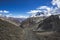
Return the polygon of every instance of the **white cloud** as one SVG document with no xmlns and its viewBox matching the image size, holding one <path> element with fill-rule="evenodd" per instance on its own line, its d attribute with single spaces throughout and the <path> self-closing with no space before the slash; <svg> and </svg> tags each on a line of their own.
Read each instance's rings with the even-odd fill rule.
<svg viewBox="0 0 60 40">
<path fill-rule="evenodd" d="M 8 17 L 11 16 L 10 12 L 6 10 L 0 10 L 0 16 L 4 17 L 4 16 Z"/>
<path fill-rule="evenodd" d="M 11 17 L 13 15 L 11 14 L 9 14 L 4 16 L 8 17 Z"/>
<path fill-rule="evenodd" d="M 9 17 L 20 18 L 28 18 L 30 16 L 26 16 L 20 15 L 14 16 L 14 15 L 9 12 L 11 11 L 4 10 L 0 10 L 0 16 L 1 16 L 5 17 L 3 16 Z M 6 13 L 7 13 L 7 14 L 6 15 Z"/>
<path fill-rule="evenodd" d="M 52 14 L 57 15 L 55 14 L 60 14 L 60 0 L 52 0 L 52 2 L 51 2 L 53 6 L 56 5 L 56 6 L 53 10 Z"/>
<path fill-rule="evenodd" d="M 43 11 L 46 16 L 47 16 L 51 15 L 51 13 L 53 9 L 51 6 L 51 8 L 47 6 L 41 6 L 36 9 L 38 9 L 42 10 L 42 13 Z"/>
<path fill-rule="evenodd" d="M 52 4 L 55 5 L 57 5 L 58 8 L 60 8 L 60 0 L 52 0 Z"/>
<path fill-rule="evenodd" d="M 1 13 L 4 11 L 0 10 L 0 14 Z"/>
<path fill-rule="evenodd" d="M 3 13 L 9 13 L 9 11 L 5 10 L 4 9 Z"/>
<path fill-rule="evenodd" d="M 36 10 L 32 10 L 29 12 L 26 13 L 30 13 L 32 18 L 33 16 L 36 17 L 35 15 L 39 12 L 43 12 L 44 14 L 45 15 L 41 14 L 40 16 L 50 16 L 53 9 L 51 6 L 51 8 L 47 6 L 42 6 L 38 7 Z"/>
<path fill-rule="evenodd" d="M 44 14 L 45 16 L 56 15 L 56 14 L 60 14 L 60 0 L 52 0 L 52 2 L 51 2 L 53 6 L 49 7 L 48 6 L 40 6 L 40 7 L 36 8 L 36 10 L 32 10 L 30 12 L 27 12 L 34 16 L 37 12 L 44 12 Z M 43 15 L 40 15 L 40 16 L 43 16 Z M 54 8 L 53 7 L 54 6 Z M 39 10 L 37 11 L 37 10 Z"/>
<path fill-rule="evenodd" d="M 38 12 L 42 12 L 39 10 L 32 10 L 26 13 L 29 13 L 34 14 Z"/>
<path fill-rule="evenodd" d="M 36 9 L 38 9 L 42 10 L 51 11 L 53 9 L 47 6 L 41 6 Z"/>
<path fill-rule="evenodd" d="M 9 13 L 9 11 L 5 10 L 0 10 L 0 13 Z"/>
<path fill-rule="evenodd" d="M 36 9 L 39 10 L 42 12 L 44 12 L 45 16 L 56 15 L 56 14 L 60 14 L 60 0 L 52 0 L 53 7 L 52 5 L 51 7 L 45 6 L 41 6 Z M 58 5 L 56 6 L 53 8 L 54 5 Z"/>
</svg>

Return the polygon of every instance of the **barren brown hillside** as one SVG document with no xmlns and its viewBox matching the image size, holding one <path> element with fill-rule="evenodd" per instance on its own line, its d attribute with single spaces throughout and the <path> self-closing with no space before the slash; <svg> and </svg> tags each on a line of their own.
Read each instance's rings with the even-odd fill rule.
<svg viewBox="0 0 60 40">
<path fill-rule="evenodd" d="M 1 18 L 0 20 L 0 40 L 23 40 L 23 35 L 22 37 L 23 33 L 23 30 L 19 27 L 8 22 L 9 21 L 3 21 Z"/>
</svg>

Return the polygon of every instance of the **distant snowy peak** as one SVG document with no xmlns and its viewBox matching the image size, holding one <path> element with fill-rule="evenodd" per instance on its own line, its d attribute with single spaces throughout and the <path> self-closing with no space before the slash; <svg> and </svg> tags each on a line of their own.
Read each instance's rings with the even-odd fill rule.
<svg viewBox="0 0 60 40">
<path fill-rule="evenodd" d="M 51 16 L 51 13 L 46 13 L 48 12 L 44 13 L 46 12 L 37 12 L 37 13 L 31 16 L 32 17 L 40 17 L 47 16 Z"/>
</svg>

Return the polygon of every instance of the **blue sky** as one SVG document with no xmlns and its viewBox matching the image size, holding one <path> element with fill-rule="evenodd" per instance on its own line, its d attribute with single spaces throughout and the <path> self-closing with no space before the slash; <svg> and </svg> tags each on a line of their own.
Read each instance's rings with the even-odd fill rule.
<svg viewBox="0 0 60 40">
<path fill-rule="evenodd" d="M 16 16 L 19 15 L 28 16 L 30 14 L 27 13 L 28 11 L 33 10 L 40 6 L 47 6 L 51 7 L 52 6 L 51 1 L 53 0 L 0 0 L 0 10 L 6 10 L 10 12 L 11 14 Z"/>
</svg>

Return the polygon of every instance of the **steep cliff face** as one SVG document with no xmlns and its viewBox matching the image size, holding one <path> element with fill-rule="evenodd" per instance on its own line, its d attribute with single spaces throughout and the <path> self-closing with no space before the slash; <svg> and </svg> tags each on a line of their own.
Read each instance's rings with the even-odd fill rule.
<svg viewBox="0 0 60 40">
<path fill-rule="evenodd" d="M 20 27 L 8 22 L 8 21 L 5 20 L 5 21 L 1 19 L 0 20 L 0 40 L 23 40 L 23 31 L 21 27 L 20 29 Z"/>
</svg>

